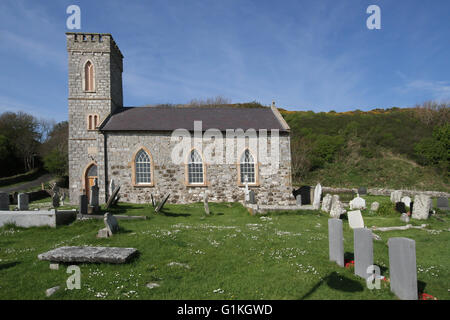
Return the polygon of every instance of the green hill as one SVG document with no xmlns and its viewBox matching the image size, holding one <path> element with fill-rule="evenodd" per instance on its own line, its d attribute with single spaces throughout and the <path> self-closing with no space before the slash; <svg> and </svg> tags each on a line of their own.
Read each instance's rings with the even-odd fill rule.
<svg viewBox="0 0 450 320">
<path fill-rule="evenodd" d="M 362 186 L 386 188 L 397 188 L 444 191 L 449 192 L 450 133 L 449 104 L 434 104 L 428 103 L 421 107 L 404 109 L 394 108 L 385 110 L 377 109 L 368 112 L 358 111 L 340 113 L 332 112 L 293 111 L 279 110 L 291 128 L 291 143 L 293 180 L 294 184 L 314 184 L 319 181 L 324 185 L 335 187 L 355 187 Z"/>
</svg>

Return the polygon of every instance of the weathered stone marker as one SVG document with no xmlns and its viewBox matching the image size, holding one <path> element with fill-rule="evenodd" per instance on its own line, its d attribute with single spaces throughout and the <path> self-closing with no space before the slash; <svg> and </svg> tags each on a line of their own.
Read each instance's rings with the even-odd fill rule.
<svg viewBox="0 0 450 320">
<path fill-rule="evenodd" d="M 402 195 L 402 191 L 397 190 L 392 192 L 391 191 L 390 199 L 392 203 L 396 203 L 401 201 Z"/>
<path fill-rule="evenodd" d="M 389 252 L 389 266 L 391 291 L 399 298 L 403 300 L 418 300 L 417 274 L 415 241 L 411 239 L 398 237 L 400 238 L 391 238 L 388 240 Z"/>
<path fill-rule="evenodd" d="M 18 209 L 22 211 L 30 209 L 29 208 L 29 198 L 28 194 L 24 193 L 19 193 L 18 196 Z"/>
<path fill-rule="evenodd" d="M 111 214 L 109 213 L 105 213 L 104 218 L 104 222 L 106 227 L 108 231 L 111 235 L 116 233 L 119 231 L 119 227 L 117 219 Z"/>
<path fill-rule="evenodd" d="M 416 195 L 414 199 L 414 203 L 412 213 L 412 218 L 417 219 L 428 219 L 430 210 L 432 206 L 432 202 L 430 196 L 423 194 L 419 194 L 421 195 Z"/>
<path fill-rule="evenodd" d="M 355 270 L 355 274 L 365 279 L 366 279 L 371 275 L 367 273 L 367 268 L 373 264 L 373 239 L 372 230 L 365 228 L 355 228 L 354 231 L 354 254 Z"/>
<path fill-rule="evenodd" d="M 320 209 L 320 205 L 322 192 L 322 188 L 320 184 L 321 183 L 318 183 L 315 188 L 314 191 L 313 203 L 313 207 L 315 210 L 319 210 Z"/>
<path fill-rule="evenodd" d="M 375 212 L 378 211 L 379 207 L 380 206 L 378 202 L 373 202 L 371 205 L 370 210 Z"/>
<path fill-rule="evenodd" d="M 355 229 L 360 228 L 364 228 L 364 223 L 361 212 L 360 210 L 356 210 L 354 211 L 350 211 L 347 213 L 348 217 L 349 224 L 350 228 Z"/>
<path fill-rule="evenodd" d="M 0 193 L 0 210 L 4 210 L 9 211 L 9 195 L 7 193 L 1 192 Z"/>
<path fill-rule="evenodd" d="M 97 178 L 95 178 L 94 183 L 94 184 L 90 189 L 90 206 L 93 207 L 93 208 L 95 212 L 98 208 L 99 204 L 99 190 Z"/>
<path fill-rule="evenodd" d="M 253 190 L 250 190 L 249 193 L 249 203 L 252 204 L 256 204 L 255 193 Z"/>
<path fill-rule="evenodd" d="M 109 209 L 110 206 L 114 204 L 115 199 L 118 197 L 118 193 L 120 189 L 120 186 L 117 186 L 112 193 L 108 200 L 106 204 L 105 209 Z"/>
<path fill-rule="evenodd" d="M 208 215 L 210 214 L 209 206 L 208 201 L 208 195 L 205 191 L 204 196 L 204 206 L 205 214 Z"/>
<path fill-rule="evenodd" d="M 328 220 L 329 242 L 329 253 L 330 261 L 335 261 L 339 266 L 344 267 L 344 256 L 343 233 L 343 225 L 342 220 L 334 218 Z"/>
<path fill-rule="evenodd" d="M 155 210 L 156 214 L 157 213 L 162 209 L 163 209 L 163 207 L 168 199 L 170 195 L 170 193 L 168 193 L 158 205 Z"/>
<path fill-rule="evenodd" d="M 449 207 L 448 198 L 444 197 L 440 197 L 438 198 L 437 199 L 437 208 L 441 209 L 442 210 L 449 210 Z"/>
<path fill-rule="evenodd" d="M 332 198 L 331 194 L 326 194 L 322 201 L 322 205 L 321 210 L 328 213 L 329 212 L 330 212 L 332 202 Z"/>
<path fill-rule="evenodd" d="M 367 193 L 367 188 L 365 187 L 359 187 L 358 190 L 358 194 L 362 195 L 366 195 Z"/>
<path fill-rule="evenodd" d="M 84 194 L 83 194 L 79 196 L 79 214 L 82 215 L 87 215 L 88 213 L 88 205 L 87 196 Z"/>
</svg>

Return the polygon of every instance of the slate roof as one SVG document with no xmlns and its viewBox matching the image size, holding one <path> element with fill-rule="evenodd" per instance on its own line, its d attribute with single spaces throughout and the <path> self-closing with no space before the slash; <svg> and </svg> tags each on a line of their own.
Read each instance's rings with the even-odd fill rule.
<svg viewBox="0 0 450 320">
<path fill-rule="evenodd" d="M 239 108 L 226 106 L 212 107 L 182 107 L 163 106 L 159 107 L 123 107 L 107 119 L 105 121 L 100 128 L 101 131 L 171 131 L 182 128 L 193 131 L 194 127 L 194 121 L 202 121 L 202 130 L 213 128 L 223 131 L 227 129 L 241 129 L 245 130 L 252 128 L 256 130 L 265 129 L 277 129 L 281 131 L 289 131 L 289 127 L 285 128 L 270 107 L 252 108 Z"/>
</svg>

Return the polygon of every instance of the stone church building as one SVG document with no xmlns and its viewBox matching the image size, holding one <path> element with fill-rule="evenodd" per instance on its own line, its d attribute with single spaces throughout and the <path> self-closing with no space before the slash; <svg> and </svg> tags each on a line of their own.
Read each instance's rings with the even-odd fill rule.
<svg viewBox="0 0 450 320">
<path fill-rule="evenodd" d="M 98 184 L 101 204 L 109 198 L 111 179 L 120 189 L 120 201 L 135 203 L 150 203 L 152 194 L 160 199 L 167 193 L 171 194 L 168 202 L 173 203 L 201 202 L 206 191 L 211 201 L 243 201 L 245 184 L 254 191 L 258 204 L 286 205 L 293 202 L 291 179 L 291 163 L 289 127 L 275 107 L 245 108 L 225 106 L 203 107 L 124 107 L 122 83 L 123 55 L 110 34 L 67 33 L 69 95 L 68 99 L 69 117 L 69 185 L 71 203 L 77 203 L 80 194 L 88 194 L 95 180 Z M 223 151 L 213 148 L 212 154 L 222 161 L 208 162 L 204 153 L 210 140 L 204 139 L 199 143 L 190 145 L 182 162 L 173 162 L 173 155 L 179 139 L 172 139 L 174 130 L 183 129 L 194 137 L 195 122 L 201 122 L 200 136 L 212 128 L 224 135 Z M 248 132 L 249 128 L 257 132 L 256 138 L 261 144 L 262 132 L 267 131 L 267 150 L 279 150 L 278 165 L 274 171 L 271 161 L 260 161 L 258 153 L 246 137 L 240 147 L 236 136 L 228 137 L 225 133 L 231 130 Z M 230 154 L 236 156 L 232 162 L 224 160 Z"/>
</svg>

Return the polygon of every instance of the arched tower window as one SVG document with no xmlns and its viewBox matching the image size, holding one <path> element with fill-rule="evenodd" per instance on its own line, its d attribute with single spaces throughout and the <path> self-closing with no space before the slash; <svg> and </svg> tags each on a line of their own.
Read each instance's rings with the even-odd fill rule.
<svg viewBox="0 0 450 320">
<path fill-rule="evenodd" d="M 87 61 L 85 65 L 84 71 L 85 85 L 85 91 L 94 91 L 94 67 L 91 61 Z"/>
<path fill-rule="evenodd" d="M 151 154 L 144 148 L 142 148 L 135 154 L 133 168 L 134 168 L 133 177 L 133 184 L 137 186 L 142 185 L 146 186 L 153 185 L 153 166 Z"/>
<path fill-rule="evenodd" d="M 240 160 L 240 183 L 243 184 L 245 183 L 245 178 L 247 175 L 247 182 L 250 184 L 255 184 L 256 182 L 256 172 L 255 168 L 256 168 L 254 159 L 252 155 L 248 149 L 246 149 L 243 153 Z"/>
<path fill-rule="evenodd" d="M 100 123 L 99 120 L 99 115 L 97 114 L 88 114 L 87 121 L 87 129 L 90 130 L 96 130 Z"/>
<path fill-rule="evenodd" d="M 189 156 L 188 163 L 188 183 L 191 184 L 204 184 L 204 174 L 203 161 L 200 155 L 197 150 L 193 149 L 190 154 Z"/>
</svg>

